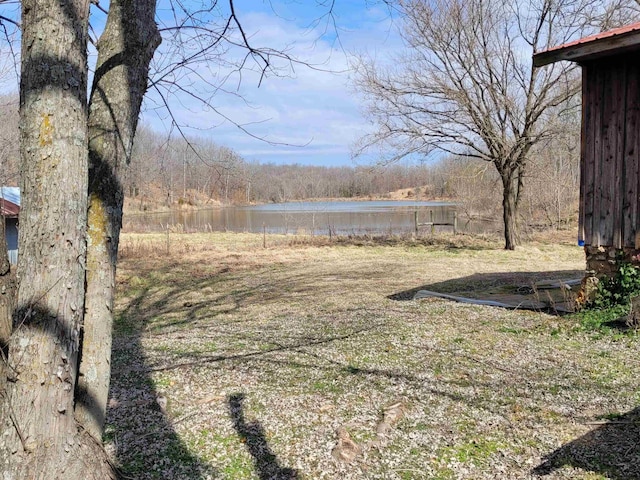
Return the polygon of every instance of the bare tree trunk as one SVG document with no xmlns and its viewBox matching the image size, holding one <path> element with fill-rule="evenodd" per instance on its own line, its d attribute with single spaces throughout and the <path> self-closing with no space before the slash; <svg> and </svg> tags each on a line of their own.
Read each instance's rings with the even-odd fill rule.
<svg viewBox="0 0 640 480">
<path fill-rule="evenodd" d="M 75 385 L 77 373 L 80 328 L 84 303 L 84 276 L 86 217 L 87 139 L 86 89 L 87 85 L 87 37 L 89 0 L 70 0 L 63 3 L 53 0 L 24 0 L 22 6 L 22 57 L 20 95 L 21 171 L 21 225 L 19 239 L 20 258 L 18 270 L 24 273 L 19 279 L 17 306 L 13 318 L 14 330 L 9 343 L 8 364 L 12 378 L 3 397 L 1 414 L 4 430 L 0 440 L 0 466 L 5 478 L 53 479 L 64 478 L 110 478 L 95 444 L 79 433 L 73 414 Z"/>
<path fill-rule="evenodd" d="M 147 87 L 149 63 L 161 39 L 155 21 L 155 0 L 111 0 L 106 27 L 97 44 L 99 54 L 90 101 L 89 126 L 89 199 L 85 314 L 80 371 L 76 409 L 76 416 L 88 432 L 98 440 L 102 438 L 106 409 L 110 376 L 111 343 L 116 264 L 123 205 L 122 176 L 129 161 L 141 103 Z"/>
<path fill-rule="evenodd" d="M 512 176 L 509 172 L 502 172 L 503 190 L 503 199 L 502 203 L 503 207 L 504 237 L 506 250 L 514 250 L 517 244 L 517 193 Z"/>
</svg>

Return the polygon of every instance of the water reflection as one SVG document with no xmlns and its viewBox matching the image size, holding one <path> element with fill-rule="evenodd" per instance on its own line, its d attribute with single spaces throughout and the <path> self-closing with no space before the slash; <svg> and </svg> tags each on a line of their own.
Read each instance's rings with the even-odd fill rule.
<svg viewBox="0 0 640 480">
<path fill-rule="evenodd" d="M 374 201 L 346 202 L 305 202 L 270 204 L 240 207 L 230 207 L 191 211 L 178 211 L 162 213 L 125 215 L 123 229 L 132 232 L 155 232 L 177 227 L 186 231 L 223 231 L 259 233 L 265 230 L 269 233 L 295 233 L 324 235 L 333 234 L 339 235 L 356 234 L 397 234 L 413 232 L 415 228 L 415 215 L 418 211 L 418 223 L 453 223 L 456 209 L 455 204 L 439 202 Z M 458 221 L 458 230 L 469 230 L 470 226 Z M 452 227 L 437 226 L 437 230 L 452 230 Z"/>
</svg>

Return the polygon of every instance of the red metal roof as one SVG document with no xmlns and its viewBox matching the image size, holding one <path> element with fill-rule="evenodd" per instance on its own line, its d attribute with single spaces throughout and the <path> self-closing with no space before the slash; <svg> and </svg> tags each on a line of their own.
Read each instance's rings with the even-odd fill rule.
<svg viewBox="0 0 640 480">
<path fill-rule="evenodd" d="M 579 45 L 589 43 L 594 41 L 640 30 L 640 22 L 638 22 L 633 24 L 621 27 L 604 32 L 599 33 L 589 36 L 585 37 L 581 39 L 548 49 L 547 52 L 554 51 L 570 47 L 575 45 Z"/>
<path fill-rule="evenodd" d="M 592 35 L 539 52 L 534 55 L 534 66 L 541 66 L 561 60 L 579 61 L 588 57 L 601 56 L 617 53 L 624 49 L 637 48 L 640 44 L 640 21 L 632 24 Z"/>
<path fill-rule="evenodd" d="M 18 216 L 20 210 L 20 206 L 6 199 L 0 198 L 0 213 L 1 215 L 9 218 Z"/>
</svg>

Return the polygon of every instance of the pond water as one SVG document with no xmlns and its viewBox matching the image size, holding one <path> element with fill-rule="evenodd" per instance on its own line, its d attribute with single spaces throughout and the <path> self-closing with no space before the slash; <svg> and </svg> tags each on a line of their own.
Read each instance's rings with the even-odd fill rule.
<svg viewBox="0 0 640 480">
<path fill-rule="evenodd" d="M 161 213 L 147 213 L 126 215 L 123 221 L 123 230 L 131 232 L 154 232 L 171 230 L 196 231 L 214 231 L 286 233 L 329 235 L 329 233 L 338 235 L 387 234 L 396 234 L 413 232 L 415 228 L 415 212 L 418 212 L 418 223 L 453 223 L 456 210 L 455 204 L 443 202 L 411 201 L 335 201 L 333 202 L 300 202 L 268 204 L 238 207 L 228 207 L 190 211 L 177 211 Z M 477 225 L 471 225 L 459 220 L 457 229 L 478 231 Z M 436 230 L 452 230 L 453 226 L 435 226 Z M 421 231 L 432 227 L 421 226 Z"/>
</svg>

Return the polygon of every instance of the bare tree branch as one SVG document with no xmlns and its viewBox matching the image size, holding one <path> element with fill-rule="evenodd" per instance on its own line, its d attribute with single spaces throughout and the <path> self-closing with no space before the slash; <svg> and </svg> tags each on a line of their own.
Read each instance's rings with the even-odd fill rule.
<svg viewBox="0 0 640 480">
<path fill-rule="evenodd" d="M 360 155 L 373 147 L 392 152 L 386 160 L 435 151 L 486 160 L 494 165 L 502 180 L 506 248 L 513 248 L 517 240 L 516 213 L 530 152 L 534 145 L 553 134 L 559 124 L 549 121 L 580 88 L 577 66 L 562 62 L 543 70 L 533 68 L 532 53 L 581 37 L 622 18 L 633 11 L 630 1 L 616 0 L 536 0 L 532 2 L 499 0 L 400 0 L 403 23 L 402 35 L 408 50 L 387 65 L 377 65 L 369 59 L 361 57 L 356 66 L 358 71 L 356 86 L 365 96 L 367 112 L 378 128 L 360 141 L 355 153 Z"/>
</svg>

